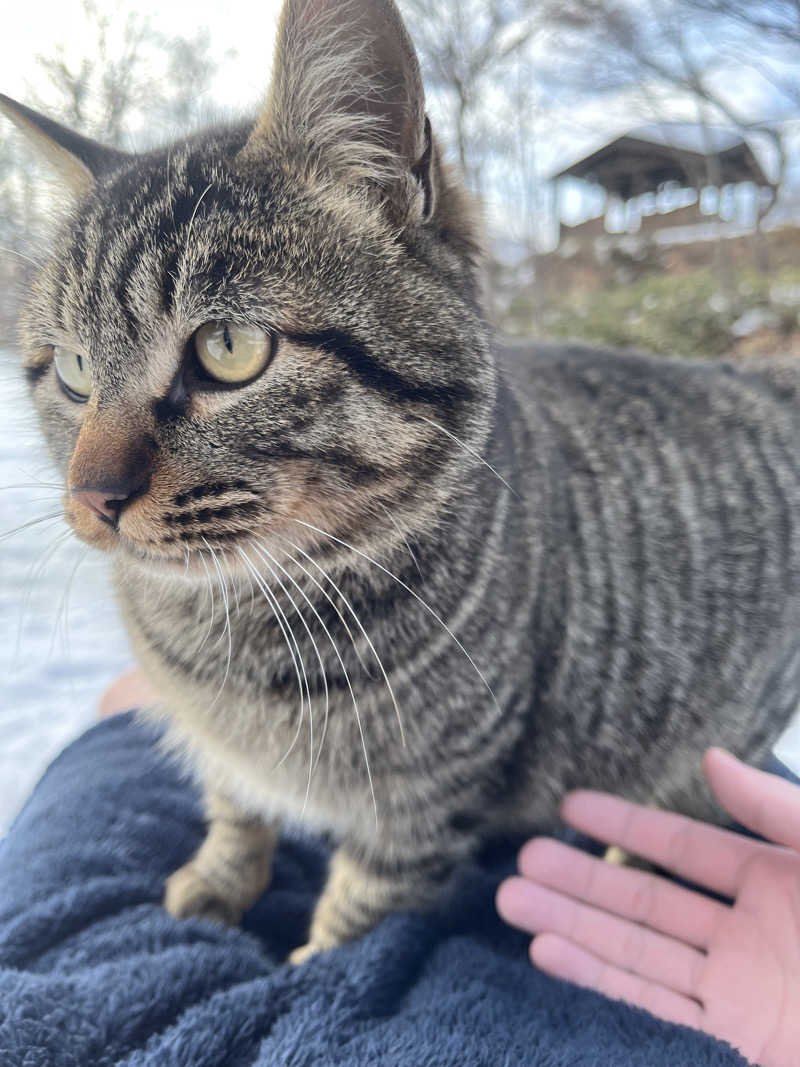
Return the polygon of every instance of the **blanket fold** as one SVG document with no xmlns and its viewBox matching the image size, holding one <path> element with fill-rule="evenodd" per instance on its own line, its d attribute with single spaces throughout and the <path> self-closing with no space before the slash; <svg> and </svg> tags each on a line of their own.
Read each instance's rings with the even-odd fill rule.
<svg viewBox="0 0 800 1067">
<path fill-rule="evenodd" d="M 327 845 L 287 830 L 276 857 L 273 886 L 246 916 L 242 929 L 226 929 L 203 920 L 175 921 L 160 906 L 165 878 L 196 849 L 204 832 L 198 795 L 157 747 L 155 734 L 126 714 L 100 723 L 57 757 L 0 847 L 0 1066 L 5 1067 L 302 1067 L 309 1065 L 388 1067 L 495 1067 L 520 1064 L 545 1067 L 742 1067 L 746 1061 L 724 1044 L 540 974 L 527 961 L 527 938 L 501 925 L 494 912 L 493 895 L 499 880 L 513 869 L 513 851 L 499 848 L 465 870 L 454 898 L 432 915 L 393 915 L 362 940 L 294 968 L 284 962 L 288 952 L 303 941 L 312 908 L 325 877 Z"/>
</svg>

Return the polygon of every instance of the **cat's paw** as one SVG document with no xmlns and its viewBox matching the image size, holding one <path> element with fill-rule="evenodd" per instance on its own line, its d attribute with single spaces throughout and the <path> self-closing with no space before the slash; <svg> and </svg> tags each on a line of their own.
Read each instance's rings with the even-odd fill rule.
<svg viewBox="0 0 800 1067">
<path fill-rule="evenodd" d="M 616 866 L 626 866 L 629 862 L 631 858 L 631 854 L 618 846 L 613 845 L 607 848 L 604 854 L 603 858 L 606 863 Z"/>
<path fill-rule="evenodd" d="M 225 898 L 190 862 L 179 869 L 167 879 L 163 903 L 166 910 L 175 918 L 182 919 L 193 917 L 206 919 L 233 926 L 238 924 L 241 918 L 241 911 L 236 904 Z"/>
<path fill-rule="evenodd" d="M 652 872 L 656 870 L 653 864 L 644 859 L 617 846 L 609 846 L 606 850 L 603 857 L 604 861 L 610 865 L 630 868 L 640 870 L 644 872 Z"/>
<path fill-rule="evenodd" d="M 298 966 L 304 963 L 313 956 L 325 951 L 324 947 L 313 942 L 309 942 L 292 951 L 288 958 L 289 963 L 294 966 Z"/>
</svg>

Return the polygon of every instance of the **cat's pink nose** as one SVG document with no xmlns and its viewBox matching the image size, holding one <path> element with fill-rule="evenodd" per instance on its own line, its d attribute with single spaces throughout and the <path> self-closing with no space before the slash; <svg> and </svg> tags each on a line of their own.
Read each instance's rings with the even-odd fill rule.
<svg viewBox="0 0 800 1067">
<path fill-rule="evenodd" d="M 106 491 L 95 489 L 80 489 L 72 491 L 72 496 L 76 501 L 92 510 L 105 522 L 116 527 L 124 503 L 129 499 L 129 495 L 111 495 Z"/>
</svg>

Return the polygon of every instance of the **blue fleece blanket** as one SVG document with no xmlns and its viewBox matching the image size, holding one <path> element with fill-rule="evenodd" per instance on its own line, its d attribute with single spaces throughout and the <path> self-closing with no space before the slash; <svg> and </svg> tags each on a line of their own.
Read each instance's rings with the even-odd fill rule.
<svg viewBox="0 0 800 1067">
<path fill-rule="evenodd" d="M 722 1043 L 541 975 L 526 962 L 527 939 L 502 925 L 493 914 L 493 894 L 499 879 L 514 867 L 511 849 L 497 850 L 465 871 L 456 898 L 432 916 L 396 915 L 360 941 L 293 969 L 284 962 L 289 949 L 303 942 L 312 906 L 323 881 L 328 852 L 324 843 L 286 833 L 277 856 L 273 886 L 246 918 L 243 929 L 226 929 L 201 920 L 177 922 L 160 908 L 164 880 L 197 846 L 204 832 L 197 795 L 155 747 L 153 735 L 126 714 L 99 724 L 55 760 L 0 848 L 0 1066 L 5 1067 L 195 1067 L 353 1065 L 417 1067 L 531 1065 L 538 1067 L 741 1067 L 745 1061 Z"/>
</svg>

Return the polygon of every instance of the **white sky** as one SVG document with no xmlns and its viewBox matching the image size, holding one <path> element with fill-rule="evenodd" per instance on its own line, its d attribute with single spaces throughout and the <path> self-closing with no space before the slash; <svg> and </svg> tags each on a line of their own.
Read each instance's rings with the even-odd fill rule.
<svg viewBox="0 0 800 1067">
<path fill-rule="evenodd" d="M 240 111 L 252 109 L 267 87 L 277 20 L 282 0 L 225 0 L 221 3 L 210 0 L 164 0 L 160 3 L 117 4 L 108 0 L 99 0 L 99 9 L 112 13 L 118 8 L 124 13 L 134 8 L 143 16 L 149 16 L 153 29 L 168 36 L 180 34 L 190 37 L 200 28 L 207 26 L 220 55 L 234 48 L 239 56 L 220 71 L 213 90 L 218 105 Z M 66 44 L 68 56 L 80 57 L 86 50 L 82 40 L 85 21 L 80 0 L 20 0 L 7 6 L 3 14 L 3 32 L 0 38 L 0 90 L 13 97 L 24 97 L 27 88 L 43 90 L 47 80 L 38 69 L 35 61 L 38 54 L 52 54 L 59 43 Z"/>
</svg>

